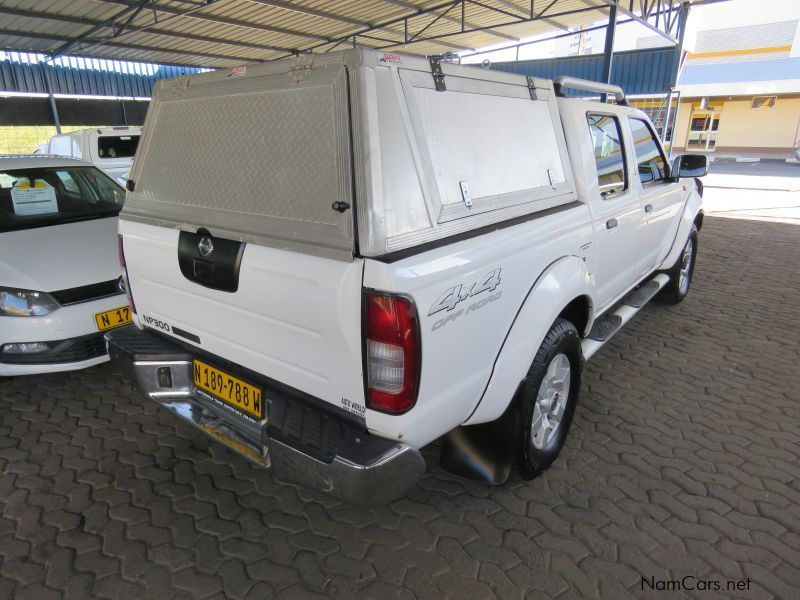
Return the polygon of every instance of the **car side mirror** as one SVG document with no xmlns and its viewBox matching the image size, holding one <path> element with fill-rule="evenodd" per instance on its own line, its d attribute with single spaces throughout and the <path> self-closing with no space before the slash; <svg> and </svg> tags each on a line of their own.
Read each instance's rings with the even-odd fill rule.
<svg viewBox="0 0 800 600">
<path fill-rule="evenodd" d="M 684 154 L 676 157 L 672 165 L 672 174 L 675 179 L 697 177 L 702 177 L 706 175 L 708 171 L 708 156 L 700 154 Z"/>
</svg>

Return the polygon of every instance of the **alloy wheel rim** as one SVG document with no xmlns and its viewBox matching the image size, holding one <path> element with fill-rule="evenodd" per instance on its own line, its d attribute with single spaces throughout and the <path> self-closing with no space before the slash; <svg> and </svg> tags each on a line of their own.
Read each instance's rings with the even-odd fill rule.
<svg viewBox="0 0 800 600">
<path fill-rule="evenodd" d="M 684 249 L 681 262 L 681 266 L 679 276 L 679 290 L 681 294 L 686 294 L 688 290 L 691 275 L 693 247 L 693 241 L 689 239 Z"/>
<path fill-rule="evenodd" d="M 571 367 L 568 357 L 561 352 L 551 360 L 539 388 L 535 401 L 531 425 L 530 437 L 532 446 L 538 450 L 545 448 L 555 439 L 560 428 L 569 395 L 571 379 Z"/>
</svg>

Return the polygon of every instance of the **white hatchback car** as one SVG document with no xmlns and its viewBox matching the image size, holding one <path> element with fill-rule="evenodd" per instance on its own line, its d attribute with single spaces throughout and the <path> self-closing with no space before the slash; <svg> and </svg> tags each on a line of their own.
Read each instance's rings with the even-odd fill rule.
<svg viewBox="0 0 800 600">
<path fill-rule="evenodd" d="M 124 202 L 125 191 L 103 172 L 82 161 L 52 156 L 33 155 L 29 156 L 0 156 L 0 377 L 80 369 L 109 360 L 102 332 L 130 322 L 130 309 L 120 286 L 120 269 L 117 253 L 117 215 Z"/>
</svg>

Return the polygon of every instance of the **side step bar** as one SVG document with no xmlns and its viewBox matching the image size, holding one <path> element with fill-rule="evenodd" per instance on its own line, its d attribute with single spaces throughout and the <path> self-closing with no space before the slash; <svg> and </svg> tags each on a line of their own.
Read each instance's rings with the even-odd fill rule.
<svg viewBox="0 0 800 600">
<path fill-rule="evenodd" d="M 613 312 L 608 312 L 597 319 L 588 335 L 582 342 L 582 350 L 585 361 L 590 358 L 646 304 L 670 281 L 667 274 L 661 273 L 627 294 Z"/>
</svg>

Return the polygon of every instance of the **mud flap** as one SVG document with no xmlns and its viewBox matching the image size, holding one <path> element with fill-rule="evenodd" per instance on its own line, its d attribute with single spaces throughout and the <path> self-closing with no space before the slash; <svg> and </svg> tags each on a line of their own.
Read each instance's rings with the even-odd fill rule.
<svg viewBox="0 0 800 600">
<path fill-rule="evenodd" d="M 516 402 L 512 402 L 502 416 L 494 421 L 477 425 L 461 426 L 448 433 L 444 438 L 440 456 L 440 466 L 453 475 L 495 486 L 505 484 L 514 465 L 519 436 L 519 413 Z"/>
</svg>

